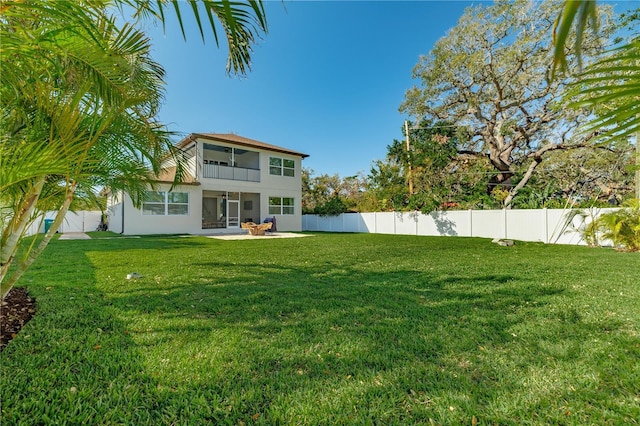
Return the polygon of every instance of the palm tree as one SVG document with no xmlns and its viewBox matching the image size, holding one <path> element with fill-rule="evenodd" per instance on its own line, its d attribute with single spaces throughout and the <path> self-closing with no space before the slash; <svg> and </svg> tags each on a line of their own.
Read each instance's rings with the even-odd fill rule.
<svg viewBox="0 0 640 426">
<path fill-rule="evenodd" d="M 62 1 L 33 0 L 25 2 L 0 1 L 0 37 L 2 41 L 0 84 L 0 219 L 3 228 L 0 236 L 0 297 L 4 297 L 28 267 L 46 246 L 61 224 L 67 211 L 82 200 L 92 201 L 95 187 L 106 186 L 127 191 L 138 205 L 154 174 L 159 173 L 162 160 L 172 155 L 180 171 L 183 162 L 170 142 L 170 135 L 155 118 L 164 95 L 163 88 L 164 69 L 149 56 L 150 40 L 130 23 L 118 26 L 108 7 L 115 5 L 134 6 L 135 16 L 151 15 L 164 19 L 165 8 L 171 3 L 180 18 L 179 1 L 158 1 L 153 9 L 147 1 Z M 213 15 L 219 19 L 230 46 L 228 70 L 243 73 L 248 70 L 251 48 L 260 30 L 267 31 L 261 2 L 249 1 L 245 5 L 256 13 L 253 15 L 238 3 L 201 1 L 218 43 Z M 58 210 L 57 215 L 47 234 L 37 247 L 30 246 L 12 274 L 7 276 L 28 226 L 41 218 L 45 210 Z M 202 31 L 198 8 L 194 6 L 193 10 Z"/>
<path fill-rule="evenodd" d="M 222 28 L 229 50 L 227 61 L 227 72 L 245 74 L 250 68 L 252 47 L 267 30 L 267 23 L 262 0 L 245 0 L 241 1 L 221 0 L 191 0 L 187 2 L 183 0 L 157 0 L 152 2 L 147 0 L 112 0 L 116 6 L 127 6 L 134 11 L 133 17 L 143 19 L 149 17 L 165 22 L 166 12 L 175 13 L 184 38 L 186 39 L 185 27 L 182 17 L 182 6 L 192 13 L 203 41 L 206 39 L 205 30 L 205 23 L 209 24 L 216 46 L 220 43 L 220 38 L 217 21 Z"/>
<path fill-rule="evenodd" d="M 573 107 L 596 107 L 605 104 L 614 106 L 607 109 L 600 109 L 596 119 L 589 124 L 586 131 L 608 129 L 600 132 L 600 137 L 627 137 L 640 130 L 640 40 L 637 36 L 627 43 L 604 52 L 600 59 L 583 70 L 581 56 L 583 35 L 589 24 L 596 32 L 598 20 L 596 2 L 592 0 L 565 0 L 555 24 L 553 36 L 554 46 L 554 71 L 567 71 L 566 44 L 572 29 L 575 24 L 575 35 L 574 50 L 578 58 L 578 80 L 570 93 L 574 98 Z"/>
<path fill-rule="evenodd" d="M 579 70 L 578 79 L 569 94 L 573 98 L 569 102 L 570 106 L 576 108 L 593 108 L 597 116 L 585 127 L 585 132 L 590 133 L 596 131 L 598 139 L 603 140 L 619 138 L 627 138 L 635 134 L 636 144 L 636 198 L 640 199 L 640 39 L 637 34 L 627 43 L 609 50 L 602 55 L 601 59 L 589 66 L 583 71 L 580 59 L 581 45 L 585 29 L 590 25 L 597 31 L 597 15 L 596 2 L 592 0 L 565 0 L 557 19 L 553 34 L 554 48 L 554 71 L 567 71 L 565 48 L 570 33 L 575 23 L 575 51 L 578 56 Z M 629 21 L 637 20 L 640 13 L 637 8 L 634 15 Z"/>
<path fill-rule="evenodd" d="M 581 53 L 584 33 L 588 25 L 592 26 L 594 30 L 597 30 L 597 6 L 595 0 L 564 0 L 553 29 L 554 59 L 554 73 L 558 70 L 563 71 L 567 71 L 566 45 L 575 23 L 575 50 L 578 60 L 578 67 L 582 68 Z"/>
</svg>

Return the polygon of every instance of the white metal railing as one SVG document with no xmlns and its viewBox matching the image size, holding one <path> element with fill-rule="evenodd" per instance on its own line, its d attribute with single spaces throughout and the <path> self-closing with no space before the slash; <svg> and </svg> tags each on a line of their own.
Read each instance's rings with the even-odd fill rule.
<svg viewBox="0 0 640 426">
<path fill-rule="evenodd" d="M 260 170 L 247 168 L 226 166 L 214 164 L 203 164 L 203 177 L 206 178 L 221 179 L 245 181 L 258 182 L 260 181 Z"/>
</svg>

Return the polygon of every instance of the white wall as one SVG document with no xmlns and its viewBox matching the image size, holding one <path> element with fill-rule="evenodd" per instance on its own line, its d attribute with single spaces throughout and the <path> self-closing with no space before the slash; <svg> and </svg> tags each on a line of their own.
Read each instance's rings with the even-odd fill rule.
<svg viewBox="0 0 640 426">
<path fill-rule="evenodd" d="M 255 191 L 261 194 L 260 202 L 261 214 L 261 222 L 267 217 L 276 217 L 276 225 L 278 231 L 302 231 L 302 220 L 301 201 L 302 195 L 301 186 L 302 160 L 300 157 L 274 152 L 260 151 L 260 182 Z M 275 157 L 293 160 L 295 163 L 294 177 L 271 175 L 269 172 L 269 157 Z M 293 198 L 295 203 L 293 215 L 273 215 L 269 213 L 269 197 L 280 197 Z"/>
<path fill-rule="evenodd" d="M 252 218 L 257 222 L 262 222 L 265 218 L 275 216 L 278 231 L 302 231 L 302 215 L 301 206 L 302 192 L 301 188 L 302 158 L 298 156 L 255 148 L 245 148 L 259 153 L 260 182 L 202 178 L 202 164 L 198 164 L 198 176 L 202 185 L 201 190 L 223 191 L 249 193 L 260 193 L 260 209 L 258 217 Z M 271 175 L 269 171 L 269 157 L 276 157 L 293 160 L 295 164 L 295 177 Z M 269 214 L 269 197 L 281 197 L 294 198 L 295 206 L 293 215 L 275 215 Z M 198 158 L 203 159 L 203 143 L 215 143 L 216 145 L 233 147 L 233 144 L 221 142 L 212 142 L 198 138 Z M 197 232 L 202 234 L 202 229 Z"/>
<path fill-rule="evenodd" d="M 174 188 L 173 192 L 185 192 L 189 193 L 189 211 L 187 215 L 182 216 L 144 215 L 142 209 L 135 209 L 129 196 L 124 196 L 124 201 L 121 205 L 114 209 L 114 214 L 109 216 L 109 229 L 115 232 L 120 232 L 126 235 L 165 234 L 193 234 L 202 233 L 202 190 L 200 186 L 186 185 L 181 185 Z M 154 189 L 158 191 L 168 191 L 171 185 L 167 184 L 160 184 Z M 122 225 L 122 209 L 124 207 L 124 224 Z M 116 223 L 120 225 L 120 229 L 117 230 Z M 112 221 L 115 221 L 114 226 L 111 226 Z"/>
<path fill-rule="evenodd" d="M 572 210 L 550 209 L 522 210 L 477 210 L 432 212 L 428 214 L 413 212 L 350 213 L 334 216 L 303 215 L 302 226 L 303 231 L 349 232 L 413 235 L 436 236 L 458 236 L 513 239 L 523 241 L 581 245 L 586 244 L 581 236 L 580 229 L 594 217 L 604 213 L 617 210 L 613 208 L 594 209 L 585 210 L 586 218 L 581 215 L 572 215 Z"/>
<path fill-rule="evenodd" d="M 77 212 L 68 212 L 58 232 L 87 232 L 96 231 L 100 223 L 102 213 L 99 211 L 81 211 Z"/>
<path fill-rule="evenodd" d="M 111 194 L 107 198 L 107 210 L 106 212 L 108 224 L 108 230 L 114 232 L 118 233 L 122 233 L 123 220 L 122 213 L 123 206 L 122 193 L 116 197 L 115 195 Z"/>
</svg>

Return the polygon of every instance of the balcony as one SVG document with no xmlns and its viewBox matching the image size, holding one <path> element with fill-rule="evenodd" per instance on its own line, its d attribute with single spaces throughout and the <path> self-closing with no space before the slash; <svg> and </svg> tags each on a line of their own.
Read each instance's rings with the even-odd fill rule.
<svg viewBox="0 0 640 426">
<path fill-rule="evenodd" d="M 260 182 L 260 170 L 256 169 L 237 167 L 226 166 L 217 164 L 203 164 L 203 177 L 206 178 L 221 179 L 241 181 Z"/>
</svg>

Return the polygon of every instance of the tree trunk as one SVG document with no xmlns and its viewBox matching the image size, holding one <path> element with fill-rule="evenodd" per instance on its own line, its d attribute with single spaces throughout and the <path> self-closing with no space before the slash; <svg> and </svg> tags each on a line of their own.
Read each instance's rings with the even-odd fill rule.
<svg viewBox="0 0 640 426">
<path fill-rule="evenodd" d="M 55 218 L 44 238 L 36 248 L 30 252 L 27 258 L 18 264 L 16 269 L 7 279 L 0 282 L 0 299 L 4 299 L 7 294 L 28 268 L 43 251 L 47 246 L 50 241 L 60 227 L 73 200 L 76 187 L 75 181 L 70 187 L 65 197 L 64 201 Z"/>
<path fill-rule="evenodd" d="M 10 288 L 5 291 L 5 287 L 4 280 L 13 261 L 23 235 L 30 222 L 32 217 L 45 182 L 45 177 L 43 176 L 38 179 L 29 192 L 24 198 L 19 208 L 14 211 L 14 215 L 10 220 L 1 237 L 3 245 L 0 249 L 0 300 L 4 298 Z"/>
<path fill-rule="evenodd" d="M 527 171 L 523 177 L 514 188 L 512 188 L 507 196 L 504 201 L 504 207 L 510 210 L 512 201 L 519 191 L 521 189 L 528 183 L 538 165 L 542 162 L 542 157 L 534 157 L 533 161 L 528 168 Z"/>
<path fill-rule="evenodd" d="M 514 174 L 511 170 L 511 164 L 512 162 L 510 157 L 512 150 L 509 146 L 507 149 L 500 149 L 492 144 L 490 144 L 490 150 L 489 159 L 491 163 L 498 172 L 498 174 L 492 176 L 487 185 L 487 194 L 491 194 L 496 187 L 500 187 L 508 191 L 511 189 L 512 185 L 511 180 Z"/>
</svg>

